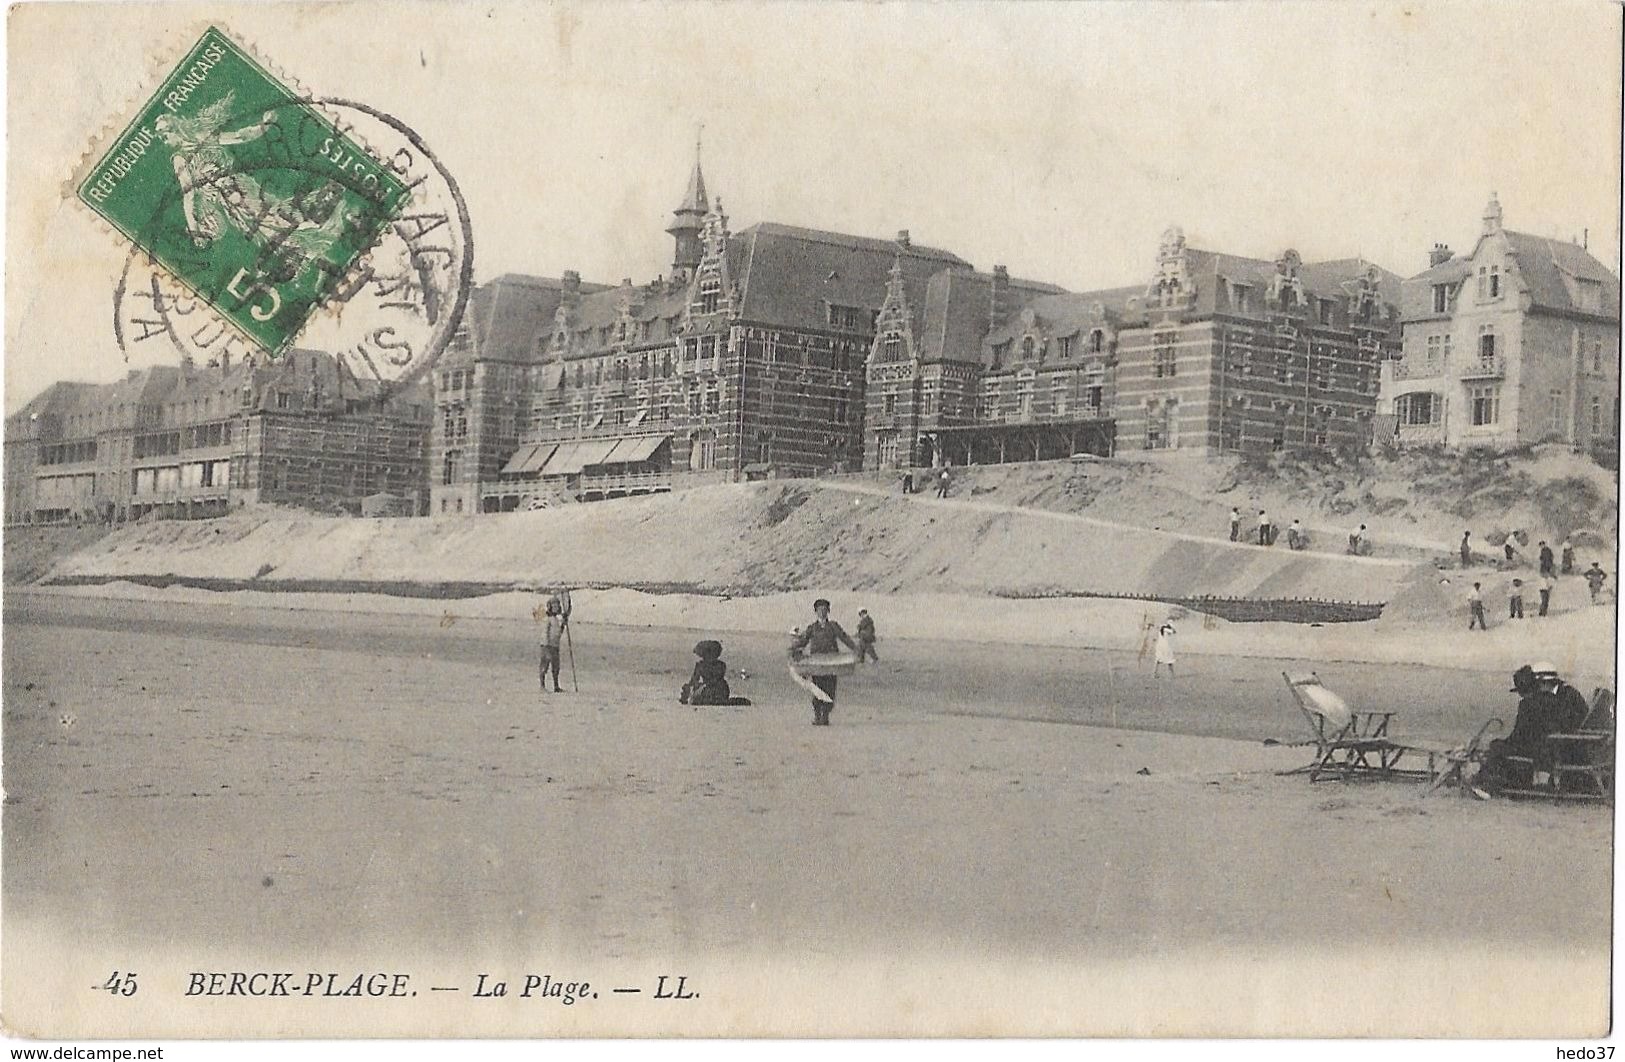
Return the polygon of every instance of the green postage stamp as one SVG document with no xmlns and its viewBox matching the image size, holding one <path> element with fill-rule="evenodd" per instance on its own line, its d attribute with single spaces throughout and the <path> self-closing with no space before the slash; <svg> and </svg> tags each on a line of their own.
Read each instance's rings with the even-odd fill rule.
<svg viewBox="0 0 1625 1062">
<path fill-rule="evenodd" d="M 408 184 L 282 83 L 215 26 L 209 28 L 76 186 L 81 200 L 273 357 L 281 354 L 352 265 L 371 248 L 410 198 Z"/>
</svg>

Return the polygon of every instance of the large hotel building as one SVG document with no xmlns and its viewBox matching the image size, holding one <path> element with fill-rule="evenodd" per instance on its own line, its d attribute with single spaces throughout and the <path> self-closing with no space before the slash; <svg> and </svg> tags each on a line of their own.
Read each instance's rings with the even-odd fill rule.
<svg viewBox="0 0 1625 1062">
<path fill-rule="evenodd" d="M 1408 280 L 1359 257 L 1308 263 L 1290 248 L 1269 261 L 1195 248 L 1173 227 L 1147 255 L 1148 271 L 1123 286 L 1083 293 L 976 267 L 952 252 L 915 243 L 907 230 L 880 240 L 763 222 L 735 233 L 696 165 L 667 230 L 675 242 L 671 274 L 640 284 L 504 275 L 475 289 L 461 327 L 424 388 L 385 397 L 370 392 L 327 355 L 301 351 L 275 365 L 147 370 L 113 385 L 56 384 L 6 423 L 7 522 L 92 516 L 213 515 L 247 500 L 353 511 L 485 513 L 654 492 L 709 482 L 1045 459 L 1146 450 L 1228 452 L 1359 446 L 1373 441 L 1498 446 L 1553 439 L 1599 451 L 1618 447 L 1619 281 L 1581 246 L 1504 230 L 1493 198 L 1476 248 L 1462 259 L 1436 247 L 1428 271 Z"/>
</svg>

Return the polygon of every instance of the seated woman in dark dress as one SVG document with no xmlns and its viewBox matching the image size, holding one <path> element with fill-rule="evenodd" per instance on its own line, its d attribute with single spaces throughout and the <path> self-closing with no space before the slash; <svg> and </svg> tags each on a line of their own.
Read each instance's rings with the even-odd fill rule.
<svg viewBox="0 0 1625 1062">
<path fill-rule="evenodd" d="M 680 695 L 680 703 L 696 706 L 707 705 L 748 705 L 752 703 L 745 697 L 732 697 L 727 678 L 727 665 L 721 658 L 722 644 L 714 640 L 705 640 L 695 644 L 694 653 L 698 658 L 688 683 L 683 686 Z"/>
</svg>

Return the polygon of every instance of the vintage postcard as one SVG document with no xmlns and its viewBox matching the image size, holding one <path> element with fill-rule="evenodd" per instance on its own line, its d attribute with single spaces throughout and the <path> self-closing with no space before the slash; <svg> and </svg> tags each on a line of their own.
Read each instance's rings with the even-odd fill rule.
<svg viewBox="0 0 1625 1062">
<path fill-rule="evenodd" d="M 19 4 L 7 16 L 1 1019 L 9 1036 L 34 1039 L 788 1037 L 1603 1038 L 1611 1032 L 1620 404 L 1621 8 L 1616 4 L 435 3 L 362 0 L 333 4 Z"/>
</svg>

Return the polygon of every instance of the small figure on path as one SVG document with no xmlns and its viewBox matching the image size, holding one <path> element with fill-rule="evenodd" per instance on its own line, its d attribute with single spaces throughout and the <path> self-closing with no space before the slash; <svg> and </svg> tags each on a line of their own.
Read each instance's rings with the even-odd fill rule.
<svg viewBox="0 0 1625 1062">
<path fill-rule="evenodd" d="M 1274 540 L 1273 529 L 1267 512 L 1261 508 L 1258 515 L 1258 544 L 1262 546 L 1271 546 Z"/>
<path fill-rule="evenodd" d="M 1560 547 L 1561 563 L 1561 575 L 1574 575 L 1574 546 L 1566 536 Z"/>
<path fill-rule="evenodd" d="M 1170 679 L 1174 678 L 1175 653 L 1173 643 L 1173 638 L 1176 632 L 1171 623 L 1166 622 L 1159 628 L 1155 644 L 1153 678 L 1157 677 L 1162 666 L 1166 666 Z"/>
<path fill-rule="evenodd" d="M 866 610 L 860 609 L 857 627 L 858 655 L 858 662 L 861 664 L 868 660 L 878 663 L 878 655 L 875 649 L 877 638 L 874 620 Z"/>
<path fill-rule="evenodd" d="M 1555 555 L 1550 546 L 1543 540 L 1539 542 L 1539 571 L 1542 576 L 1555 576 Z"/>
<path fill-rule="evenodd" d="M 1522 579 L 1514 578 L 1512 582 L 1512 587 L 1509 597 L 1509 619 L 1524 619 L 1523 600 L 1523 583 Z"/>
<path fill-rule="evenodd" d="M 1475 582 L 1467 595 L 1467 600 L 1470 611 L 1469 631 L 1473 630 L 1475 626 L 1481 630 L 1487 630 L 1487 623 L 1485 615 L 1480 583 Z"/>
<path fill-rule="evenodd" d="M 1295 518 L 1287 530 L 1288 545 L 1290 550 L 1301 550 L 1304 546 L 1303 531 L 1300 520 Z"/>
<path fill-rule="evenodd" d="M 945 466 L 941 471 L 938 478 L 937 497 L 945 500 L 948 496 L 950 482 L 950 473 Z"/>
<path fill-rule="evenodd" d="M 1242 519 L 1238 508 L 1233 507 L 1230 512 L 1230 533 L 1229 540 L 1236 543 L 1239 539 L 1239 531 Z"/>
<path fill-rule="evenodd" d="M 815 621 L 800 630 L 792 642 L 790 649 L 792 659 L 800 661 L 805 653 L 832 655 L 838 653 L 838 642 L 857 652 L 857 645 L 838 623 L 830 618 L 830 601 L 820 598 L 814 602 Z M 828 726 L 835 702 L 838 677 L 831 675 L 809 675 L 806 679 L 824 695 L 813 700 L 814 726 Z"/>
<path fill-rule="evenodd" d="M 1461 565 L 1463 569 L 1469 568 L 1472 563 L 1472 551 L 1470 541 L 1470 531 L 1464 531 L 1459 549 L 1460 553 Z"/>
<path fill-rule="evenodd" d="M 914 479 L 912 471 L 906 471 L 901 478 L 902 492 L 906 495 L 914 493 Z"/>
<path fill-rule="evenodd" d="M 1592 603 L 1598 603 L 1601 590 L 1607 575 L 1600 567 L 1599 562 L 1594 560 L 1591 565 L 1583 574 L 1588 586 Z"/>
<path fill-rule="evenodd" d="M 1365 552 L 1366 532 L 1366 525 L 1362 523 L 1357 529 L 1349 535 L 1349 553 L 1355 555 L 1361 555 Z"/>
<path fill-rule="evenodd" d="M 560 683 L 561 647 L 566 621 L 563 615 L 561 602 L 556 598 L 551 598 L 546 605 L 546 623 L 540 648 L 540 658 L 539 675 L 542 692 L 547 692 L 547 680 L 550 671 L 555 692 L 563 693 Z"/>
<path fill-rule="evenodd" d="M 1548 615 L 1552 593 L 1555 587 L 1556 577 L 1554 573 L 1546 573 L 1541 576 L 1539 615 L 1543 617 Z"/>
</svg>

